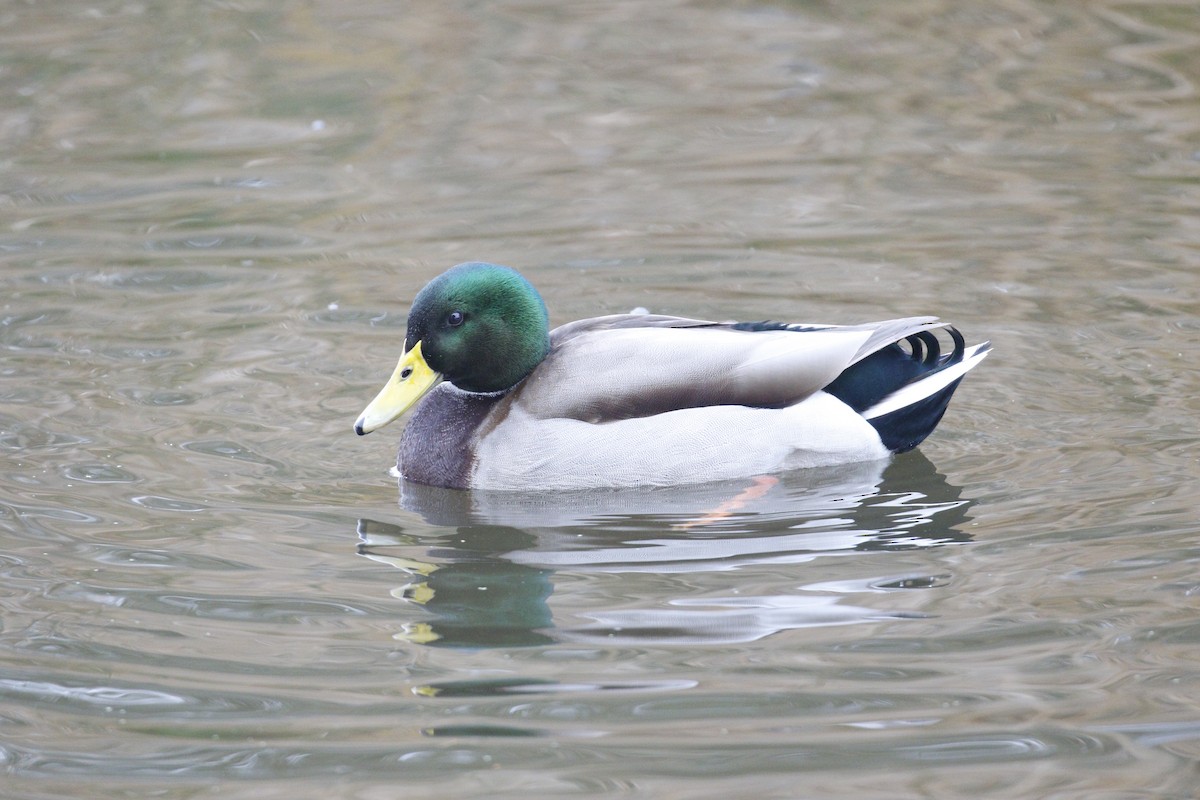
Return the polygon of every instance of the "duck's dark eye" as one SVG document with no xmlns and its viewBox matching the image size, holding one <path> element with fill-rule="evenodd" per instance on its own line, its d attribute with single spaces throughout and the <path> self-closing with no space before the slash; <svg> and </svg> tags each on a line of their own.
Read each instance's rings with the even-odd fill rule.
<svg viewBox="0 0 1200 800">
<path fill-rule="evenodd" d="M 463 312 L 456 310 L 449 313 L 446 320 L 447 324 L 452 327 L 458 327 L 463 323 L 465 318 Z"/>
</svg>

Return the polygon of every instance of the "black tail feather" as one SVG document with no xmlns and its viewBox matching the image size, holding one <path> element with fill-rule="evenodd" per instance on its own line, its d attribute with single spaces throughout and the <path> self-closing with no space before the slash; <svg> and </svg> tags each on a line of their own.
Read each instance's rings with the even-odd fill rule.
<svg viewBox="0 0 1200 800">
<path fill-rule="evenodd" d="M 919 401 L 887 414 L 868 420 L 878 433 L 885 447 L 894 452 L 901 453 L 915 448 L 933 431 L 940 421 L 955 390 L 961 381 L 961 377 L 936 393 Z"/>
<path fill-rule="evenodd" d="M 824 389 L 861 413 L 902 388 L 963 360 L 966 348 L 964 337 L 951 325 L 944 329 L 953 342 L 953 350 L 943 354 L 941 342 L 931 330 L 923 330 L 906 337 L 908 351 L 896 342 L 855 363 Z M 931 433 L 940 421 L 959 382 L 960 378 L 933 394 L 906 406 L 868 420 L 878 433 L 884 445 L 894 452 L 903 452 L 913 449 Z"/>
<path fill-rule="evenodd" d="M 911 351 L 907 351 L 898 343 L 889 345 L 862 359 L 844 371 L 825 388 L 826 392 L 835 396 L 857 411 L 862 412 L 904 386 L 963 359 L 965 350 L 965 341 L 959 330 L 945 325 L 944 329 L 953 340 L 953 350 L 943 355 L 938 337 L 931 330 L 923 330 L 905 337 Z"/>
</svg>

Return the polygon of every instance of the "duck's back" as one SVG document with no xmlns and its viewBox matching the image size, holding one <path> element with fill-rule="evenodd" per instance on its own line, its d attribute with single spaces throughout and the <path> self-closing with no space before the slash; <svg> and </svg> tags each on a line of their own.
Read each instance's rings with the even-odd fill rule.
<svg viewBox="0 0 1200 800">
<path fill-rule="evenodd" d="M 689 408 L 734 405 L 762 408 L 783 408 L 803 400 L 832 381 L 855 360 L 875 330 L 869 327 L 804 326 L 753 328 L 736 323 L 718 323 L 656 315 L 617 315 L 575 322 L 552 331 L 550 356 L 516 390 L 514 400 L 532 416 L 543 419 L 562 418 L 602 423 Z"/>
</svg>

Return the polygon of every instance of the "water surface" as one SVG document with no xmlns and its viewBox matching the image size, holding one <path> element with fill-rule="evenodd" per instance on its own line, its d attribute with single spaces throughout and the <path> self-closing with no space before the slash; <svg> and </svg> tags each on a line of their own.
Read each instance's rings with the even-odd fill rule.
<svg viewBox="0 0 1200 800">
<path fill-rule="evenodd" d="M 1200 784 L 1198 385 L 1200 118 L 1200 17 L 1190 3 L 932 2 L 904 3 L 175 3 L 11 4 L 0 10 L 0 638 L 0 760 L 6 796 L 184 798 L 642 796 L 646 797 L 1185 798 Z M 476 258 L 519 266 L 543 291 L 555 322 L 637 307 L 697 317 L 851 322 L 926 313 L 950 319 L 996 352 L 964 382 L 940 429 L 916 452 L 885 463 L 668 490 L 501 495 L 400 487 L 389 474 L 399 428 L 355 438 L 350 425 L 395 363 L 412 294 L 447 265 Z"/>
</svg>

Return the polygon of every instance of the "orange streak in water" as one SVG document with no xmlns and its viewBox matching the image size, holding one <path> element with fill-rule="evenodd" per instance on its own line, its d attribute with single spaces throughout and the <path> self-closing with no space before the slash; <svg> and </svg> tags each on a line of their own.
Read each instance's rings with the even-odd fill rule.
<svg viewBox="0 0 1200 800">
<path fill-rule="evenodd" d="M 715 509 L 694 520 L 674 526 L 676 529 L 685 530 L 700 526 L 712 524 L 724 520 L 743 508 L 751 501 L 762 497 L 779 483 L 779 479 L 771 476 L 756 476 L 752 484 L 736 496 L 722 503 Z"/>
</svg>

